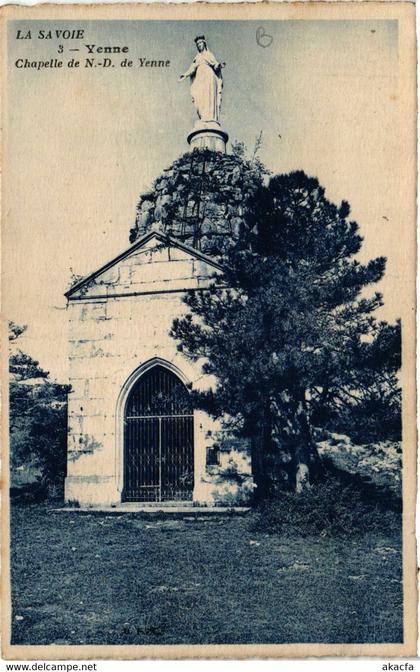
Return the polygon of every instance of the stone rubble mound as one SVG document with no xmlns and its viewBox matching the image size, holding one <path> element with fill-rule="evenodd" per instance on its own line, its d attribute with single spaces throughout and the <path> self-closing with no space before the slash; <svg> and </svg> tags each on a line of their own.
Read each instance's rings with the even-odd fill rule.
<svg viewBox="0 0 420 672">
<path fill-rule="evenodd" d="M 397 497 L 401 497 L 401 482 L 402 464 L 401 443 L 394 441 L 385 441 L 361 445 L 355 445 L 348 436 L 344 435 L 331 433 L 329 437 L 322 441 L 317 441 L 317 448 L 321 458 L 330 462 L 338 469 L 361 477 L 366 483 L 370 483 L 380 490 L 392 492 Z"/>
<path fill-rule="evenodd" d="M 232 154 L 228 155 L 206 149 L 196 149 L 179 158 L 156 179 L 151 191 L 142 195 L 137 206 L 135 226 L 130 230 L 130 243 L 134 242 L 152 230 L 156 230 L 176 238 L 182 242 L 211 256 L 219 256 L 240 238 L 245 225 L 244 212 L 247 205 L 252 199 L 261 183 L 261 173 L 258 164 L 246 161 L 238 155 Z"/>
</svg>

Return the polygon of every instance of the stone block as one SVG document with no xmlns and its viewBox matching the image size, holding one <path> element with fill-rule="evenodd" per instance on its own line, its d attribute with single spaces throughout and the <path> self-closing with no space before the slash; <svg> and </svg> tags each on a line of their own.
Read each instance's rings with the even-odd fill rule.
<svg viewBox="0 0 420 672">
<path fill-rule="evenodd" d="M 174 261 L 162 260 L 155 263 L 141 265 L 132 270 L 130 280 L 134 290 L 138 292 L 138 285 L 148 286 L 150 291 L 153 291 L 153 286 L 157 283 L 174 280 L 179 278 L 186 279 L 191 279 L 193 276 L 193 262 L 190 260 L 182 260 Z"/>
<path fill-rule="evenodd" d="M 65 502 L 77 504 L 80 506 L 107 506 L 118 503 L 121 499 L 121 494 L 117 489 L 114 477 L 110 476 L 106 477 L 86 476 L 81 475 L 79 476 L 68 476 L 65 481 Z"/>
<path fill-rule="evenodd" d="M 69 403 L 75 400 L 81 400 L 89 397 L 89 380 L 85 378 L 76 378 L 70 376 L 69 383 L 71 387 L 71 391 L 69 397 Z"/>
<path fill-rule="evenodd" d="M 83 429 L 90 442 L 94 445 L 98 444 L 109 447 L 109 438 L 104 445 L 104 436 L 113 436 L 115 431 L 115 407 L 113 403 L 113 407 L 105 406 L 102 407 L 97 414 L 89 416 L 85 416 L 84 421 Z"/>
<path fill-rule="evenodd" d="M 112 335 L 112 323 L 108 320 L 93 320 L 77 321 L 71 321 L 69 329 L 69 338 L 70 344 L 75 341 L 92 340 L 90 341 L 100 340 L 104 338 L 110 338 Z"/>
<path fill-rule="evenodd" d="M 90 400 L 104 399 L 109 398 L 109 392 L 112 387 L 112 383 L 109 376 L 93 376 L 87 381 L 89 392 L 89 396 Z"/>
</svg>

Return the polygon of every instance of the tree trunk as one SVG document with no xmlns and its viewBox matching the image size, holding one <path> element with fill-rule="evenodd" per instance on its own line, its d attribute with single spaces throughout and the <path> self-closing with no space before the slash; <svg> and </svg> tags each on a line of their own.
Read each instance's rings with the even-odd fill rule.
<svg viewBox="0 0 420 672">
<path fill-rule="evenodd" d="M 280 398 L 274 405 L 280 420 L 278 427 L 279 443 L 283 434 L 285 445 L 290 453 L 292 461 L 291 465 L 292 469 L 290 475 L 291 484 L 298 493 L 310 487 L 310 480 L 319 459 L 311 434 L 307 404 L 304 388 L 293 392 L 283 391 Z"/>
<path fill-rule="evenodd" d="M 306 444 L 298 444 L 296 451 L 296 461 L 295 484 L 295 491 L 300 494 L 305 489 L 310 488 L 310 455 L 309 446 Z"/>
<path fill-rule="evenodd" d="M 262 414 L 261 422 L 258 433 L 252 438 L 251 447 L 251 460 L 252 470 L 255 487 L 254 494 L 254 503 L 259 503 L 266 499 L 270 493 L 270 480 L 267 468 L 267 456 L 269 452 L 271 443 L 271 419 L 269 403 L 268 402 Z"/>
<path fill-rule="evenodd" d="M 262 456 L 260 436 L 258 435 L 252 438 L 251 447 L 251 460 L 252 472 L 254 483 L 254 489 L 253 500 L 255 504 L 259 503 L 265 499 L 267 489 Z"/>
<path fill-rule="evenodd" d="M 305 489 L 310 487 L 310 479 L 313 474 L 314 469 L 319 459 L 311 434 L 307 405 L 305 397 L 305 391 L 301 390 L 299 393 L 293 420 L 295 437 L 296 442 L 295 446 L 295 492 L 300 493 Z"/>
</svg>

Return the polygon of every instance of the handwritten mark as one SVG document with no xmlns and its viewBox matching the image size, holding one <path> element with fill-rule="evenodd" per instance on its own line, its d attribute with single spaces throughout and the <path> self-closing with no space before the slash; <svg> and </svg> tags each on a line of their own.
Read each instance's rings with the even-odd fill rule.
<svg viewBox="0 0 420 672">
<path fill-rule="evenodd" d="M 264 28 L 261 26 L 257 28 L 256 35 L 256 41 L 259 46 L 265 48 L 270 47 L 273 41 L 273 37 L 267 33 L 266 33 Z"/>
</svg>

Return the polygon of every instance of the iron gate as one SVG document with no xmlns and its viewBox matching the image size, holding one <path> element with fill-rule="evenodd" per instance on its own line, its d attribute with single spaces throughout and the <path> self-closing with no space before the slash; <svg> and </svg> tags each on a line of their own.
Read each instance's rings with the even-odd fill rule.
<svg viewBox="0 0 420 672">
<path fill-rule="evenodd" d="M 189 393 L 186 387 L 176 375 L 164 367 L 157 365 L 145 373 L 132 388 L 127 401 L 125 410 L 124 455 L 124 482 L 123 501 L 149 501 L 188 500 L 192 499 L 194 475 L 193 426 L 193 412 Z"/>
</svg>

